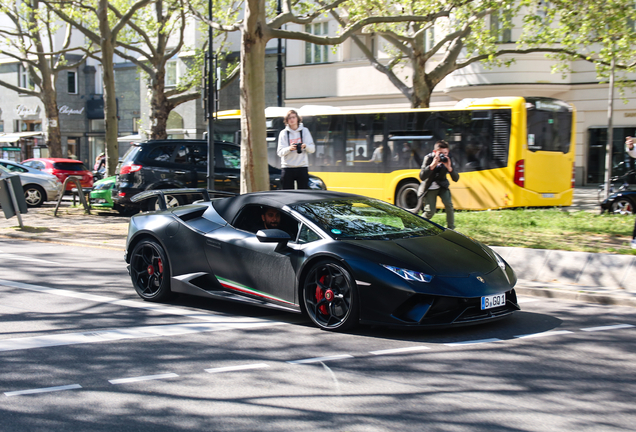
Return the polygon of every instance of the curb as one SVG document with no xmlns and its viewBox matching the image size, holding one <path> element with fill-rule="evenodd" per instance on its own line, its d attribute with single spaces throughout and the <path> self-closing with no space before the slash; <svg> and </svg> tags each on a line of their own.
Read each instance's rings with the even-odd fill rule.
<svg viewBox="0 0 636 432">
<path fill-rule="evenodd" d="M 603 305 L 620 306 L 636 307 L 636 298 L 626 296 L 622 293 L 617 292 L 609 294 L 605 293 L 582 292 L 580 291 L 549 288 L 532 288 L 516 286 L 515 290 L 518 295 L 574 301 Z"/>
</svg>

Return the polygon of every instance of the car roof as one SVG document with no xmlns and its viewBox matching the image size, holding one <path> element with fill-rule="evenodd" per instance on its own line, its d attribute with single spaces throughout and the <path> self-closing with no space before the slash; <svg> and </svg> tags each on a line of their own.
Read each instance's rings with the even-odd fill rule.
<svg viewBox="0 0 636 432">
<path fill-rule="evenodd" d="M 222 199 L 213 201 L 213 205 L 216 211 L 228 222 L 232 222 L 241 209 L 247 205 L 261 205 L 280 209 L 287 205 L 293 205 L 310 202 L 337 199 L 366 198 L 362 196 L 340 192 L 315 190 L 279 190 L 273 191 L 255 192 Z"/>
<path fill-rule="evenodd" d="M 162 140 L 148 140 L 139 142 L 131 143 L 131 146 L 143 146 L 165 144 L 175 144 L 186 143 L 203 144 L 207 144 L 208 141 L 203 139 L 164 139 Z M 234 143 L 225 141 L 215 140 L 215 144 L 221 144 L 228 145 L 237 146 L 239 145 Z"/>
<path fill-rule="evenodd" d="M 57 162 L 74 163 L 82 164 L 84 163 L 80 160 L 71 159 L 65 158 L 31 158 L 26 160 L 30 160 L 43 161 Z"/>
</svg>

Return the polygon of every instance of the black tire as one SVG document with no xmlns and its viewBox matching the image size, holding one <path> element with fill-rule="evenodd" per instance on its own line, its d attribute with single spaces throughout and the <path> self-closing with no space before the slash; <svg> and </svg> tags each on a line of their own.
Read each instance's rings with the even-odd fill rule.
<svg viewBox="0 0 636 432">
<path fill-rule="evenodd" d="M 40 207 L 46 199 L 46 193 L 43 188 L 37 185 L 27 185 L 23 187 L 25 199 L 28 207 Z"/>
<path fill-rule="evenodd" d="M 153 240 L 141 240 L 134 248 L 131 255 L 130 266 L 130 274 L 133 285 L 138 295 L 144 300 L 157 302 L 169 299 L 172 295 L 170 287 L 170 276 L 169 263 L 165 252 L 162 246 Z"/>
<path fill-rule="evenodd" d="M 181 196 L 166 194 L 165 197 L 167 208 L 173 208 L 182 205 L 184 201 Z M 148 200 L 148 211 L 156 211 L 160 210 L 158 202 L 159 198 L 152 198 Z"/>
<path fill-rule="evenodd" d="M 132 216 L 136 214 L 140 211 L 140 209 L 136 207 L 122 206 L 115 204 L 113 208 L 115 210 L 122 216 Z"/>
<path fill-rule="evenodd" d="M 397 190 L 395 202 L 397 206 L 402 208 L 412 213 L 417 214 L 421 210 L 422 204 L 422 200 L 418 198 L 417 193 L 419 187 L 419 183 L 415 182 L 409 182 L 401 185 Z"/>
<path fill-rule="evenodd" d="M 310 319 L 320 328 L 324 330 L 337 331 L 349 330 L 358 324 L 359 316 L 358 294 L 355 283 L 347 270 L 339 264 L 327 260 L 313 265 L 305 278 L 303 288 L 303 305 Z"/>
<path fill-rule="evenodd" d="M 632 201 L 626 198 L 619 198 L 612 204 L 611 209 L 611 213 L 616 214 L 636 214 L 636 210 Z"/>
</svg>

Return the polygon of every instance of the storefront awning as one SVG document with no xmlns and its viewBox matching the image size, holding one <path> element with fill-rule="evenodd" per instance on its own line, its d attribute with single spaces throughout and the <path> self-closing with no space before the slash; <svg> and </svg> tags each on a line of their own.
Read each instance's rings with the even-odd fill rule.
<svg viewBox="0 0 636 432">
<path fill-rule="evenodd" d="M 13 143 L 19 141 L 21 138 L 38 137 L 42 136 L 42 132 L 22 132 L 18 133 L 12 133 L 0 134 L 0 143 Z"/>
</svg>

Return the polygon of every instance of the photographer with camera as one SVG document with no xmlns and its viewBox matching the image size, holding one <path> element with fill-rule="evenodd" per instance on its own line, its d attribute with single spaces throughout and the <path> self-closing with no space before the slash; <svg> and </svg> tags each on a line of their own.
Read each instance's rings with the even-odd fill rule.
<svg viewBox="0 0 636 432">
<path fill-rule="evenodd" d="M 315 146 L 311 134 L 308 129 L 304 128 L 300 118 L 295 110 L 289 110 L 283 119 L 286 126 L 279 134 L 277 152 L 278 156 L 281 157 L 281 166 L 282 170 L 281 177 L 282 189 L 294 189 L 294 180 L 298 189 L 309 189 L 308 158 L 307 153 L 315 153 Z"/>
<path fill-rule="evenodd" d="M 451 179 L 456 183 L 459 179 L 459 175 L 453 168 L 451 159 L 449 156 L 449 146 L 447 142 L 443 140 L 438 140 L 435 145 L 433 152 L 425 156 L 422 165 L 420 173 L 420 178 L 422 181 L 418 190 L 418 197 L 424 197 L 424 209 L 423 216 L 428 219 L 432 218 L 436 211 L 436 207 L 437 197 L 440 197 L 445 208 L 448 228 L 455 229 L 454 218 L 454 210 L 449 189 L 450 184 L 446 174 L 450 174 Z"/>
</svg>

